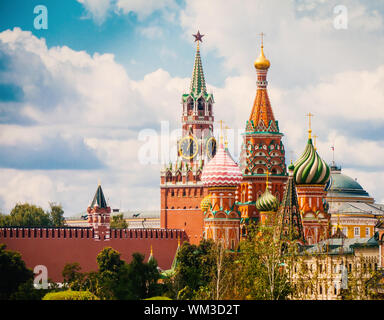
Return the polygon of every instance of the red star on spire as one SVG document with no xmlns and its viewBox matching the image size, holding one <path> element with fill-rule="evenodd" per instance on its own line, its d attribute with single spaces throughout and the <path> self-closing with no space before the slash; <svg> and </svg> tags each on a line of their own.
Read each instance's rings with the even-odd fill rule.
<svg viewBox="0 0 384 320">
<path fill-rule="evenodd" d="M 201 41 L 202 43 L 202 37 L 205 35 L 201 35 L 199 31 L 199 29 L 197 33 L 197 34 L 194 35 L 193 33 L 194 38 L 195 36 L 195 43 L 197 41 Z"/>
</svg>

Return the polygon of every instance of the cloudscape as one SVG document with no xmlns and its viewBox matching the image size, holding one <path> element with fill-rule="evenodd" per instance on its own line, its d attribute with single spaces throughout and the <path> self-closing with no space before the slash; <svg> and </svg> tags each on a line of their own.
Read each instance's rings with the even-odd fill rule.
<svg viewBox="0 0 384 320">
<path fill-rule="evenodd" d="M 200 48 L 207 90 L 215 96 L 214 121 L 222 120 L 231 129 L 230 148 L 236 161 L 240 155 L 239 135 L 249 117 L 256 89 L 256 75 L 253 63 L 260 53 L 260 32 L 264 33 L 264 51 L 271 63 L 268 75 L 269 96 L 285 144 L 287 165 L 303 153 L 307 139 L 308 121 L 306 113 L 313 112 L 312 129 L 317 136 L 317 150 L 328 164 L 334 160 L 344 173 L 357 180 L 378 203 L 384 203 L 384 164 L 384 5 L 382 1 L 349 0 L 344 6 L 348 9 L 347 26 L 337 28 L 338 1 L 306 0 L 268 1 L 243 0 L 240 7 L 237 1 L 209 0 L 178 0 L 148 1 L 104 0 L 50 1 L 30 1 L 15 0 L 0 2 L 0 177 L 0 212 L 7 213 L 19 202 L 29 202 L 48 209 L 50 201 L 62 204 L 66 216 L 73 216 L 85 211 L 100 180 L 110 207 L 125 210 L 160 210 L 160 169 L 173 158 L 176 150 L 163 144 L 172 131 L 180 128 L 182 93 L 188 93 L 196 48 L 193 36 L 198 30 L 204 35 Z M 46 6 L 48 18 L 47 28 L 36 28 L 34 8 L 39 5 Z M 146 156 L 148 152 L 159 156 L 154 159 Z M 219 130 L 219 123 L 215 122 L 215 135 Z"/>
</svg>

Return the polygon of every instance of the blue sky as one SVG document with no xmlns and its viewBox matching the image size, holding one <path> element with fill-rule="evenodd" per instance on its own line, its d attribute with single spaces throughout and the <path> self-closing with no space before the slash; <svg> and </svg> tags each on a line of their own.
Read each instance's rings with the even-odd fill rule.
<svg viewBox="0 0 384 320">
<path fill-rule="evenodd" d="M 343 168 L 344 172 L 357 179 L 377 201 L 384 202 L 383 178 L 384 133 L 384 4 L 381 0 L 362 1 L 287 0 L 283 2 L 259 0 L 228 1 L 180 0 L 93 0 L 41 1 L 3 0 L 0 4 L 0 171 L 5 182 L 0 188 L 0 211 L 6 213 L 18 202 L 29 201 L 47 208 L 49 201 L 62 203 L 67 216 L 86 210 L 100 179 L 111 206 L 126 209 L 157 210 L 160 202 L 159 183 L 160 163 L 147 163 L 140 158 L 145 142 L 141 138 L 144 132 L 160 133 L 161 121 L 168 121 L 171 129 L 180 128 L 180 95 L 188 90 L 195 52 L 192 34 L 199 30 L 204 35 L 201 52 L 208 90 L 213 92 L 216 102 L 214 109 L 216 120 L 223 119 L 234 131 L 230 146 L 236 159 L 240 145 L 238 134 L 244 127 L 254 99 L 256 78 L 253 63 L 259 54 L 260 32 L 265 32 L 265 52 L 271 63 L 268 79 L 271 104 L 284 136 L 288 161 L 297 159 L 305 148 L 307 127 L 306 112 L 314 113 L 313 130 L 318 136 L 318 151 L 328 163 L 332 160 L 331 145 L 335 145 L 335 159 Z M 36 30 L 33 26 L 35 5 L 45 5 L 48 10 L 48 30 Z M 338 14 L 333 11 L 341 3 L 347 10 L 347 29 L 337 29 L 334 24 Z M 173 157 L 175 150 L 164 152 Z"/>
<path fill-rule="evenodd" d="M 148 73 L 161 67 L 168 71 L 173 76 L 189 76 L 191 72 L 190 62 L 194 55 L 194 45 L 191 37 L 185 37 L 183 30 L 177 20 L 178 11 L 186 5 L 181 1 L 175 1 L 172 7 L 164 12 L 156 10 L 143 18 L 139 18 L 136 12 L 132 11 L 127 14 L 116 14 L 108 12 L 103 23 L 88 17 L 92 16 L 84 8 L 82 4 L 76 1 L 63 1 L 55 0 L 47 1 L 34 0 L 26 2 L 22 0 L 9 1 L 5 0 L 0 5 L 2 17 L 0 24 L 0 30 L 16 27 L 31 31 L 36 36 L 45 38 L 49 47 L 65 45 L 77 51 L 84 50 L 91 54 L 96 53 L 115 53 L 116 61 L 124 66 L 131 77 L 136 80 L 144 77 Z M 33 26 L 33 10 L 36 5 L 44 5 L 48 8 L 49 24 L 48 30 L 36 30 Z M 212 74 L 211 81 L 215 86 L 223 83 L 224 75 L 220 71 L 220 58 L 216 56 L 214 52 L 210 52 L 206 58 L 211 58 L 211 63 L 205 66 L 207 73 Z M 139 32 L 143 28 L 153 28 L 161 31 L 152 35 L 146 36 Z M 175 14 L 175 22 L 169 19 Z"/>
</svg>

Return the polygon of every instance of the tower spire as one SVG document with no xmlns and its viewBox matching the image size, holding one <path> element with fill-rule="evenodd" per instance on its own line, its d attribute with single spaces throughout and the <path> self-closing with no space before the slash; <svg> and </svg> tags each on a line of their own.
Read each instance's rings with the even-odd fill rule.
<svg viewBox="0 0 384 320">
<path fill-rule="evenodd" d="M 201 35 L 199 31 L 198 30 L 197 34 L 193 35 L 195 38 L 195 43 L 197 40 L 197 46 L 194 65 L 193 71 L 190 88 L 191 93 L 195 96 L 197 96 L 201 93 L 207 94 L 206 93 L 206 87 L 204 75 L 201 58 L 200 53 L 199 43 L 202 42 L 202 37 L 205 35 Z"/>
<path fill-rule="evenodd" d="M 270 61 L 265 57 L 263 47 L 264 49 L 264 38 L 265 34 L 261 32 L 261 49 L 259 57 L 255 60 L 254 65 L 256 69 L 257 75 L 257 89 L 256 96 L 254 101 L 253 108 L 249 120 L 253 121 L 254 128 L 256 127 L 254 131 L 259 132 L 265 132 L 269 131 L 277 132 L 278 130 L 277 124 L 275 120 L 271 105 L 269 99 L 267 89 L 268 82 L 267 77 L 268 70 L 270 66 Z M 271 123 L 273 125 L 270 127 Z"/>
</svg>

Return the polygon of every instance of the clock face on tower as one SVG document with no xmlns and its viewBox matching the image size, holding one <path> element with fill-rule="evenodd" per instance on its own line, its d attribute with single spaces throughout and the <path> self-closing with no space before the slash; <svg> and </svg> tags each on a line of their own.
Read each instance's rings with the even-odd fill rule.
<svg viewBox="0 0 384 320">
<path fill-rule="evenodd" d="M 179 152 L 179 156 L 187 160 L 191 160 L 192 159 L 197 155 L 198 149 L 198 143 L 196 139 L 192 136 L 184 136 L 179 142 L 178 150 Z"/>
<path fill-rule="evenodd" d="M 206 153 L 207 155 L 209 160 L 213 158 L 215 156 L 216 152 L 216 141 L 214 137 L 210 137 L 207 141 L 206 146 Z"/>
</svg>

